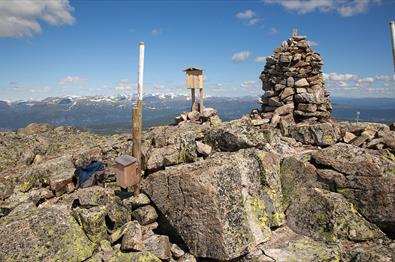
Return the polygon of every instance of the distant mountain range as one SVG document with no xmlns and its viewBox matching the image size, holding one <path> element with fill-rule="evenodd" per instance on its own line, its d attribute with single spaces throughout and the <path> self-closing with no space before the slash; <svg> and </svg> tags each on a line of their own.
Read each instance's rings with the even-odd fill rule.
<svg viewBox="0 0 395 262">
<path fill-rule="evenodd" d="M 95 132 L 104 133 L 126 132 L 131 129 L 131 96 L 100 96 L 78 97 L 67 96 L 69 97 L 50 97 L 40 101 L 18 101 L 12 102 L 0 101 L 0 130 L 15 130 L 33 122 L 48 123 L 55 126 L 68 125 Z M 355 120 L 358 112 L 360 112 L 360 121 L 395 122 L 395 98 L 366 98 L 352 99 L 335 97 L 331 99 L 333 105 L 335 118 L 342 120 Z M 170 124 L 174 122 L 174 118 L 182 112 L 190 109 L 189 97 L 182 95 L 146 95 L 144 99 L 143 114 L 143 127 L 147 128 L 152 126 Z M 256 101 L 258 97 L 207 97 L 205 106 L 217 108 L 221 118 L 225 121 L 238 118 L 248 113 L 253 109 L 259 107 Z"/>
</svg>

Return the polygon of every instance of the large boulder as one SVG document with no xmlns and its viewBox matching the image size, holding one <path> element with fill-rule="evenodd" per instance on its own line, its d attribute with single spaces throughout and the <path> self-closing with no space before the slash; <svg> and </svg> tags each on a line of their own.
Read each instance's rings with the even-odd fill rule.
<svg viewBox="0 0 395 262">
<path fill-rule="evenodd" d="M 323 150 L 318 151 L 312 155 L 313 161 L 322 168 L 318 173 L 323 181 L 330 185 L 333 190 L 341 194 L 354 204 L 357 210 L 366 218 L 370 221 L 378 225 L 384 232 L 393 237 L 395 236 L 395 175 L 395 156 L 386 150 L 381 151 L 375 150 L 364 149 L 351 145 L 339 143 Z"/>
<path fill-rule="evenodd" d="M 291 137 L 304 144 L 307 144 L 321 146 L 326 146 L 334 144 L 339 140 L 340 134 L 339 130 L 335 124 L 327 123 L 318 123 L 314 124 L 299 124 L 291 126 L 288 129 L 289 134 Z"/>
<path fill-rule="evenodd" d="M 197 158 L 196 144 L 195 140 L 203 137 L 203 133 L 206 127 L 202 126 L 190 127 L 181 127 L 171 126 L 169 127 L 159 127 L 153 128 L 144 136 L 143 151 L 143 163 L 145 168 L 148 172 L 152 172 L 163 169 L 167 166 L 175 165 L 186 162 L 194 162 Z"/>
<path fill-rule="evenodd" d="M 310 238 L 296 233 L 286 226 L 279 228 L 274 231 L 270 240 L 259 246 L 259 249 L 255 250 L 240 260 L 244 262 L 254 261 L 271 262 L 279 261 L 277 262 L 300 261 L 340 261 L 341 255 L 341 250 L 339 246 L 334 244 L 328 244 L 324 242 L 316 241 Z"/>
<path fill-rule="evenodd" d="M 61 207 L 54 208 L 44 208 L 40 209 L 34 208 L 25 209 L 18 212 L 13 212 L 6 216 L 0 219 L 0 261 L 83 261 L 91 256 L 94 250 L 94 246 L 85 234 L 74 218 L 70 215 L 66 209 Z"/>
<path fill-rule="evenodd" d="M 216 150 L 221 151 L 231 151 L 231 152 L 246 148 L 262 146 L 267 143 L 271 143 L 276 140 L 277 136 L 276 137 L 277 132 L 274 128 L 262 129 L 253 126 L 250 120 L 240 119 L 242 120 L 234 120 L 212 128 L 205 133 L 204 142 L 209 145 Z"/>
<path fill-rule="evenodd" d="M 192 254 L 196 256 L 222 260 L 230 260 L 245 254 L 252 248 L 270 237 L 270 225 L 278 226 L 284 223 L 284 215 L 281 205 L 281 195 L 279 181 L 279 160 L 272 154 L 253 149 L 239 151 L 235 153 L 217 153 L 203 161 L 199 161 L 192 164 L 184 164 L 151 174 L 145 181 L 144 190 L 187 246 Z"/>
</svg>

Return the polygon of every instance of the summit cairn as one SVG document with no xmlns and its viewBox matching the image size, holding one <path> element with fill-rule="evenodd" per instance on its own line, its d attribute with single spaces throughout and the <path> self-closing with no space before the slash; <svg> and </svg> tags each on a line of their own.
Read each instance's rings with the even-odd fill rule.
<svg viewBox="0 0 395 262">
<path fill-rule="evenodd" d="M 261 118 L 270 120 L 271 125 L 275 126 L 283 120 L 288 125 L 301 122 L 306 123 L 331 122 L 331 115 L 332 107 L 328 98 L 329 94 L 325 89 L 325 85 L 321 68 L 323 64 L 320 54 L 311 49 L 310 45 L 305 36 L 301 36 L 294 30 L 292 36 L 288 40 L 283 42 L 281 47 L 275 49 L 273 54 L 266 59 L 267 62 L 263 71 L 260 76 L 263 83 L 262 89 L 266 92 L 258 101 L 262 106 L 260 114 Z"/>
</svg>

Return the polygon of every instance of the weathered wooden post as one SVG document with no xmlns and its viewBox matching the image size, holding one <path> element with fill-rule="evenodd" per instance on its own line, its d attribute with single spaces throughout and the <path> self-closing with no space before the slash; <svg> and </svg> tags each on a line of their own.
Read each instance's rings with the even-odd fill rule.
<svg viewBox="0 0 395 262">
<path fill-rule="evenodd" d="M 191 100 L 192 104 L 191 107 L 191 111 L 194 111 L 195 107 L 195 100 L 196 98 L 195 89 L 199 89 L 200 93 L 199 108 L 200 112 L 202 112 L 204 108 L 204 102 L 203 81 L 203 70 L 201 69 L 191 67 L 184 70 L 185 73 L 186 71 L 186 84 L 187 88 L 191 89 Z"/>
<path fill-rule="evenodd" d="M 142 116 L 143 94 L 143 83 L 144 61 L 144 51 L 145 49 L 144 42 L 140 42 L 139 47 L 139 51 L 138 74 L 138 95 L 137 108 L 132 108 L 133 126 L 133 150 L 132 155 L 136 158 L 138 166 L 137 171 L 140 176 L 143 167 L 142 163 L 142 159 L 141 155 L 142 151 Z"/>
</svg>

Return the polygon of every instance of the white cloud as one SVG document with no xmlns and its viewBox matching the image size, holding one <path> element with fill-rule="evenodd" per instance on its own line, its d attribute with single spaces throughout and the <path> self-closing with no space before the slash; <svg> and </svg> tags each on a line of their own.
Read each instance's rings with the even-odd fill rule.
<svg viewBox="0 0 395 262">
<path fill-rule="evenodd" d="M 266 60 L 267 56 L 258 56 L 255 58 L 255 62 L 260 63 L 266 63 Z"/>
<path fill-rule="evenodd" d="M 258 81 L 250 80 L 246 80 L 248 81 L 243 81 L 240 86 L 240 87 L 245 88 L 254 88 L 258 87 L 257 82 Z"/>
<path fill-rule="evenodd" d="M 244 20 L 250 19 L 256 16 L 256 13 L 253 11 L 249 9 L 250 10 L 245 10 L 244 12 L 240 12 L 236 14 L 236 17 L 239 19 L 246 19 Z"/>
<path fill-rule="evenodd" d="M 366 76 L 360 76 L 353 74 L 341 74 L 333 72 L 329 74 L 324 74 L 324 78 L 326 81 L 327 86 L 333 95 L 361 97 L 364 96 L 395 96 L 395 77 L 392 75 L 386 75 Z"/>
<path fill-rule="evenodd" d="M 59 86 L 60 85 L 73 84 L 80 83 L 84 81 L 85 80 L 78 76 L 66 76 L 66 77 L 58 81 Z"/>
<path fill-rule="evenodd" d="M 26 36 L 31 37 L 36 33 L 40 33 L 42 30 L 38 20 L 43 20 L 52 25 L 70 25 L 74 23 L 75 19 L 70 13 L 75 9 L 69 4 L 69 0 L 24 0 L 4 1 L 0 1 L 0 37 L 24 37 Z"/>
<path fill-rule="evenodd" d="M 245 61 L 251 56 L 251 52 L 249 51 L 241 51 L 233 54 L 231 59 L 236 62 L 241 62 Z"/>
<path fill-rule="evenodd" d="M 236 14 L 236 18 L 240 19 L 245 21 L 247 25 L 255 25 L 263 19 L 259 18 L 255 12 L 249 9 L 242 12 L 240 12 Z"/>
<path fill-rule="evenodd" d="M 317 46 L 320 44 L 314 41 L 307 41 L 310 46 Z"/>
<path fill-rule="evenodd" d="M 135 91 L 136 87 L 136 84 L 132 85 L 128 80 L 125 79 L 123 80 L 118 81 L 117 85 L 116 85 L 115 89 L 119 91 L 130 91 L 134 89 Z"/>
<path fill-rule="evenodd" d="M 363 77 L 365 78 L 361 78 L 357 80 L 357 83 L 360 84 L 365 84 L 374 83 L 375 81 L 376 80 L 372 77 Z"/>
<path fill-rule="evenodd" d="M 304 14 L 315 11 L 325 12 L 334 11 L 345 17 L 353 16 L 359 14 L 364 13 L 368 10 L 371 5 L 377 4 L 381 4 L 381 0 L 262 0 L 267 4 L 277 4 L 282 6 L 286 9 L 290 11 L 294 11 L 300 14 Z"/>
<path fill-rule="evenodd" d="M 161 34 L 161 30 L 159 29 L 153 29 L 152 28 L 151 33 L 152 36 L 156 36 L 160 34 Z"/>
<path fill-rule="evenodd" d="M 250 19 L 248 22 L 248 25 L 254 25 L 258 23 L 261 19 L 257 18 L 252 18 L 254 19 Z"/>
<path fill-rule="evenodd" d="M 279 32 L 279 30 L 273 27 L 271 28 L 270 29 L 269 34 L 273 34 L 272 35 L 280 33 Z"/>
<path fill-rule="evenodd" d="M 50 91 L 50 88 L 47 86 L 44 87 L 32 88 L 28 90 L 32 93 L 46 93 Z"/>
<path fill-rule="evenodd" d="M 342 81 L 357 80 L 357 76 L 353 74 L 344 74 L 332 72 L 333 73 L 328 74 L 324 74 L 324 79 L 335 81 Z"/>
</svg>

